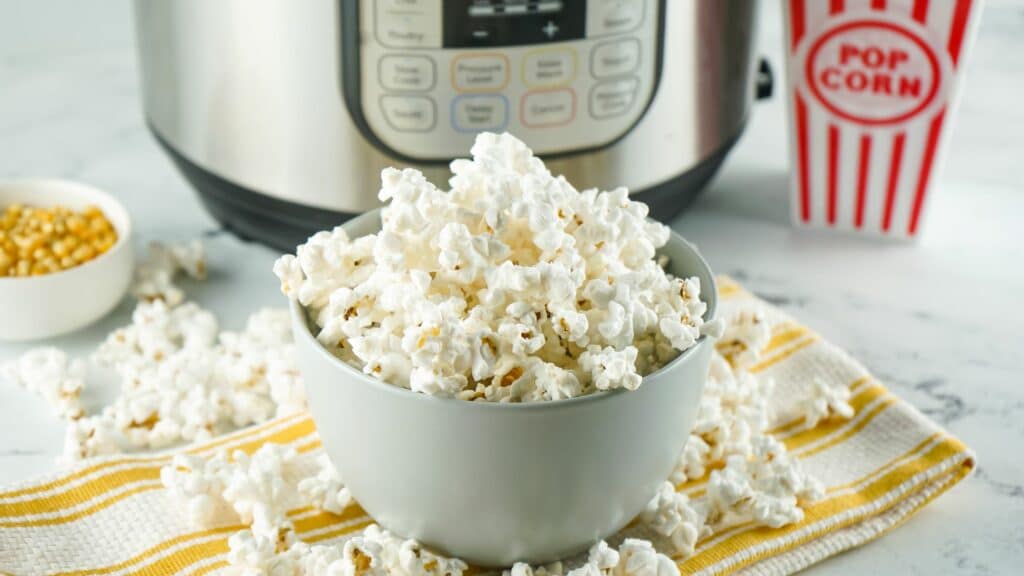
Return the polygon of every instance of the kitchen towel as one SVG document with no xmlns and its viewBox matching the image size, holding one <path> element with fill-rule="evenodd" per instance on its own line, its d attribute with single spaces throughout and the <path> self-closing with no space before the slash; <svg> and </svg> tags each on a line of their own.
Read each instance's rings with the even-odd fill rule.
<svg viewBox="0 0 1024 576">
<path fill-rule="evenodd" d="M 694 555 L 678 561 L 683 574 L 788 574 L 875 538 L 898 525 L 971 472 L 975 462 L 970 450 L 904 401 L 896 397 L 846 353 L 725 277 L 719 280 L 722 314 L 725 318 L 746 310 L 761 309 L 774 327 L 772 341 L 752 371 L 775 380 L 772 433 L 802 460 L 804 467 L 826 486 L 826 497 L 805 507 L 806 516 L 800 523 L 777 529 L 740 524 L 701 540 Z M 244 527 L 231 519 L 211 529 L 197 529 L 189 523 L 182 507 L 160 484 L 160 468 L 172 458 L 174 451 L 157 454 L 112 456 L 93 459 L 43 479 L 0 490 L 0 571 L 21 576 L 33 574 L 211 574 L 225 570 L 229 535 Z M 224 449 L 252 452 L 267 442 L 292 445 L 301 453 L 294 474 L 309 474 L 321 449 L 313 421 L 305 414 L 295 414 L 181 449 L 190 453 L 211 454 Z M 301 539 L 311 542 L 337 541 L 373 522 L 357 505 L 338 515 L 297 507 L 289 514 Z M 815 378 L 850 387 L 855 416 L 847 420 L 830 419 L 808 430 L 796 413 L 796 404 L 809 394 Z M 680 485 L 678 490 L 697 497 L 703 490 L 707 478 Z"/>
</svg>

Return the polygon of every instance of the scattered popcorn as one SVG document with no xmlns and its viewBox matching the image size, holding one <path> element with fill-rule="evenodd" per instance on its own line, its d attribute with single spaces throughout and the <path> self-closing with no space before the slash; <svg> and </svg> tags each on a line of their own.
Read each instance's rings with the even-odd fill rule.
<svg viewBox="0 0 1024 576">
<path fill-rule="evenodd" d="M 704 439 L 699 436 L 690 434 L 675 468 L 668 479 L 674 484 L 681 484 L 689 480 L 702 478 L 705 474 L 710 460 L 711 448 Z"/>
<path fill-rule="evenodd" d="M 767 401 L 773 388 L 771 379 L 759 378 L 741 368 L 733 368 L 721 353 L 713 351 L 709 372 L 696 422 L 675 469 L 670 477 L 671 482 L 679 483 L 703 477 L 711 463 L 723 461 L 733 455 L 748 456 L 751 451 L 751 439 L 762 432 L 768 426 L 768 410 Z"/>
<path fill-rule="evenodd" d="M 732 365 L 740 368 L 749 367 L 758 361 L 762 351 L 767 345 L 771 339 L 772 334 L 771 325 L 766 321 L 763 311 L 759 310 L 742 312 L 727 322 L 721 338 L 717 344 L 719 350 L 729 361 Z"/>
<path fill-rule="evenodd" d="M 66 465 L 87 458 L 117 453 L 121 451 L 120 446 L 111 431 L 111 427 L 98 419 L 90 418 L 82 418 L 69 422 L 66 429 L 63 453 L 58 459 L 59 463 Z"/>
<path fill-rule="evenodd" d="M 749 459 L 740 455 L 729 456 L 724 469 L 712 471 L 707 490 L 708 520 L 710 524 L 736 523 L 750 521 L 775 528 L 798 522 L 803 519 L 803 511 L 799 503 L 816 501 L 823 496 L 823 490 L 819 482 L 803 472 L 799 462 L 788 455 L 783 444 L 770 436 L 762 435 L 752 439 L 753 454 Z"/>
<path fill-rule="evenodd" d="M 843 419 L 850 419 L 854 414 L 854 409 L 848 402 L 851 396 L 851 392 L 847 386 L 832 386 L 820 378 L 815 378 L 813 387 L 810 396 L 800 402 L 798 406 L 799 412 L 803 415 L 805 428 L 810 429 L 816 427 L 820 422 L 837 416 Z"/>
<path fill-rule="evenodd" d="M 134 448 L 159 448 L 182 442 L 202 441 L 229 430 L 301 410 L 306 404 L 299 373 L 295 363 L 288 316 L 285 310 L 264 309 L 252 314 L 243 332 L 218 331 L 217 318 L 190 301 L 172 308 L 163 300 L 141 301 L 132 315 L 132 323 L 111 333 L 93 356 L 93 361 L 100 366 L 111 368 L 120 378 L 121 394 L 99 414 L 84 417 L 92 430 L 103 430 L 104 437 L 116 437 L 126 446 Z M 65 453 L 92 456 L 96 447 L 69 444 Z M 79 434 L 68 434 L 68 442 L 75 442 L 84 438 Z"/>
<path fill-rule="evenodd" d="M 251 456 L 242 451 L 235 451 L 230 457 L 225 453 L 220 453 L 208 459 L 184 454 L 176 455 L 170 464 L 163 467 L 160 472 L 161 482 L 172 496 L 184 502 L 190 522 L 197 527 L 208 527 L 229 507 L 242 522 L 249 525 L 253 534 L 259 537 L 290 544 L 293 539 L 293 527 L 287 517 L 287 507 L 298 502 L 295 483 L 289 481 L 286 471 L 292 464 L 297 455 L 295 450 L 271 443 L 263 445 Z"/>
<path fill-rule="evenodd" d="M 280 550 L 277 542 L 271 539 L 258 537 L 250 530 L 243 530 L 231 535 L 228 541 L 229 549 L 227 557 L 228 562 L 232 569 L 232 573 L 241 576 L 295 576 L 307 573 L 302 568 L 302 560 L 298 548 L 294 551 L 289 550 Z M 321 572 L 317 574 L 328 574 L 328 572 Z"/>
<path fill-rule="evenodd" d="M 298 484 L 297 488 L 301 496 L 318 509 L 335 514 L 339 514 L 353 502 L 352 496 L 341 480 L 336 470 L 326 454 L 321 454 L 318 460 L 320 468 L 316 475 L 302 479 Z"/>
<path fill-rule="evenodd" d="M 526 563 L 522 562 L 517 562 L 509 569 L 503 570 L 503 576 L 564 576 L 563 567 L 561 562 L 556 562 L 546 565 L 537 567 L 533 567 Z"/>
<path fill-rule="evenodd" d="M 238 514 L 243 523 L 250 524 L 254 534 L 271 538 L 276 541 L 290 543 L 294 529 L 287 517 L 287 506 L 296 502 L 294 483 L 288 482 L 285 476 L 285 468 L 289 466 L 297 455 L 295 449 L 273 444 L 264 444 L 251 457 L 243 451 L 237 451 L 232 455 L 233 462 L 222 470 L 224 488 L 222 497 Z"/>
<path fill-rule="evenodd" d="M 609 546 L 606 542 L 602 540 L 592 546 L 588 552 L 587 559 L 584 565 L 575 569 L 571 573 L 575 576 L 593 576 L 610 574 L 620 563 L 620 556 L 619 552 Z"/>
<path fill-rule="evenodd" d="M 675 562 L 667 556 L 658 552 L 649 541 L 638 539 L 626 538 L 617 551 L 609 546 L 605 541 L 598 542 L 591 548 L 585 561 L 577 567 L 567 572 L 564 576 L 679 576 L 679 569 Z M 517 563 L 510 569 L 504 571 L 502 576 L 563 576 L 563 567 L 560 561 L 540 567 L 532 567 L 525 563 Z"/>
<path fill-rule="evenodd" d="M 146 260 L 137 267 L 135 281 L 132 290 L 138 300 L 162 300 L 170 306 L 176 306 L 184 300 L 184 292 L 173 282 L 180 271 L 192 278 L 199 280 L 205 279 L 207 273 L 205 251 L 202 244 L 196 239 L 187 244 L 168 246 L 158 242 L 150 243 Z"/>
<path fill-rule="evenodd" d="M 614 570 L 615 576 L 679 576 L 680 572 L 676 563 L 667 556 L 658 552 L 649 541 L 644 540 L 627 538 L 619 548 L 618 552 L 620 557 L 619 564 Z"/>
<path fill-rule="evenodd" d="M 79 360 L 69 360 L 66 353 L 53 347 L 43 347 L 30 350 L 16 360 L 7 363 L 0 367 L 0 373 L 6 380 L 19 385 L 40 396 L 49 404 L 60 418 L 73 420 L 81 417 L 84 412 L 80 402 L 80 395 L 84 385 L 85 364 Z"/>
<path fill-rule="evenodd" d="M 614 388 L 636 389 L 645 374 L 658 369 L 703 336 L 721 334 L 721 324 L 704 325 L 700 282 L 695 278 L 674 278 L 665 272 L 655 252 L 669 240 L 669 228 L 647 219 L 648 207 L 630 200 L 626 189 L 577 191 L 562 177 L 553 176 L 522 142 L 507 134 L 480 134 L 471 150 L 473 159 L 452 162 L 451 191 L 438 190 L 416 170 L 384 169 L 380 200 L 391 203 L 382 211 L 383 230 L 376 234 L 350 240 L 342 228 L 316 233 L 292 255 L 282 256 L 273 266 L 284 293 L 306 307 L 319 329 L 317 339 L 343 360 L 384 381 L 422 393 L 474 401 L 521 402 L 556 400 Z"/>
<path fill-rule="evenodd" d="M 374 524 L 339 545 L 314 545 L 298 542 L 284 548 L 274 541 L 261 537 L 249 530 L 240 531 L 229 538 L 228 562 L 233 573 L 256 576 L 323 576 L 461 576 L 467 567 L 464 562 L 435 554 L 423 548 L 417 541 L 400 538 Z"/>
<path fill-rule="evenodd" d="M 183 501 L 191 523 L 196 526 L 205 526 L 212 523 L 218 511 L 218 504 L 223 501 L 222 495 L 224 490 L 224 473 L 228 463 L 226 455 L 221 454 L 209 459 L 186 454 L 176 454 L 171 464 L 163 467 L 160 472 L 161 483 L 169 492 L 171 496 Z"/>
<path fill-rule="evenodd" d="M 710 535 L 710 530 L 704 526 L 704 520 L 701 515 L 691 504 L 686 495 L 678 493 L 672 483 L 666 481 L 659 488 L 655 496 L 648 504 L 640 519 L 657 533 L 667 538 L 671 544 L 674 553 L 686 557 L 693 555 L 698 537 Z"/>
</svg>

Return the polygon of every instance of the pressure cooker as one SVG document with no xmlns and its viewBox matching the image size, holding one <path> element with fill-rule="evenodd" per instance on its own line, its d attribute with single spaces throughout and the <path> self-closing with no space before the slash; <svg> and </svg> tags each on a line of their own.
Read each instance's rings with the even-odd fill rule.
<svg viewBox="0 0 1024 576">
<path fill-rule="evenodd" d="M 380 170 L 389 166 L 416 167 L 439 186 L 445 184 L 451 159 L 466 156 L 476 133 L 508 131 L 526 142 L 549 166 L 579 188 L 624 186 L 651 206 L 653 216 L 667 220 L 684 208 L 712 176 L 743 130 L 759 82 L 753 51 L 757 1 L 747 0 L 135 0 L 135 12 L 144 112 L 153 133 L 218 221 L 242 236 L 288 250 L 312 233 L 377 206 Z"/>
</svg>

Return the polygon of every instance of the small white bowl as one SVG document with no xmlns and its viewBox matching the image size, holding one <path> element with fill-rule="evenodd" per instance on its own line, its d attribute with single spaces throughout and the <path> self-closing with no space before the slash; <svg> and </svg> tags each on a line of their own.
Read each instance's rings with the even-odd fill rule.
<svg viewBox="0 0 1024 576">
<path fill-rule="evenodd" d="M 516 404 L 480 403 L 431 397 L 376 380 L 337 358 L 315 340 L 306 311 L 295 302 L 291 307 L 298 363 L 303 375 L 311 412 L 325 449 L 356 500 L 377 522 L 394 532 L 480 566 L 507 566 L 516 561 L 542 563 L 573 555 L 622 528 L 639 513 L 671 471 L 695 421 L 714 343 L 706 336 L 661 369 L 646 376 L 639 390 L 605 392 L 559 401 Z M 713 274 L 694 247 L 674 233 L 661 253 L 670 257 L 669 271 L 680 276 L 698 275 L 708 307 L 705 318 L 713 319 L 717 301 Z M 352 238 L 380 231 L 379 209 L 346 222 L 343 226 Z"/>
<path fill-rule="evenodd" d="M 116 306 L 126 292 L 132 276 L 134 258 L 131 243 L 131 224 L 127 210 L 111 195 L 90 186 L 63 180 L 26 180 L 20 181 L 0 182 L 0 211 L 13 203 L 44 207 L 60 205 L 79 211 L 92 204 L 101 210 L 116 230 L 118 239 L 114 246 L 96 258 L 81 265 L 62 271 L 38 276 L 22 277 L 0 277 L 0 340 L 19 341 L 46 338 L 69 332 L 90 324 L 105 315 Z"/>
</svg>

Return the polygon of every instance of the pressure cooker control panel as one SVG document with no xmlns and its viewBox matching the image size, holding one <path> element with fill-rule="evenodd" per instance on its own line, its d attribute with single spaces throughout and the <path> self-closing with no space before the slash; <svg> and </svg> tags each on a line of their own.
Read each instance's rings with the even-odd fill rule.
<svg viewBox="0 0 1024 576">
<path fill-rule="evenodd" d="M 477 132 L 510 130 L 539 153 L 564 153 L 604 146 L 627 132 L 640 119 L 652 95 L 658 77 L 660 0 L 361 0 L 357 2 L 342 0 L 343 60 L 342 80 L 347 104 L 360 127 L 383 148 L 414 160 L 440 160 L 464 155 Z"/>
</svg>

